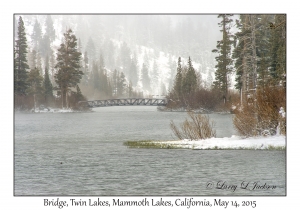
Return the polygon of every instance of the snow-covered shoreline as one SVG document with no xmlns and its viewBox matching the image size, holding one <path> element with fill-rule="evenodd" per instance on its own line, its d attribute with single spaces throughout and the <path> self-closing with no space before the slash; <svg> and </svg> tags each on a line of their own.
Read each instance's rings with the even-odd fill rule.
<svg viewBox="0 0 300 210">
<path fill-rule="evenodd" d="M 35 109 L 34 111 L 34 109 L 26 111 L 23 111 L 15 110 L 15 113 L 67 113 L 84 112 L 92 112 L 92 110 L 76 110 L 69 108 L 62 109 L 58 108 L 51 108 L 37 109 L 39 108 Z"/>
<path fill-rule="evenodd" d="M 260 149 L 260 150 L 273 148 L 282 149 L 286 148 L 286 136 L 280 135 L 272 136 L 263 137 L 265 136 L 255 137 L 244 138 L 237 136 L 228 137 L 220 138 L 212 138 L 204 140 L 190 140 L 186 139 L 182 140 L 164 141 L 153 141 L 153 143 L 160 144 L 164 148 L 174 148 L 197 149 L 252 149 L 257 150 L 255 149 Z"/>
</svg>

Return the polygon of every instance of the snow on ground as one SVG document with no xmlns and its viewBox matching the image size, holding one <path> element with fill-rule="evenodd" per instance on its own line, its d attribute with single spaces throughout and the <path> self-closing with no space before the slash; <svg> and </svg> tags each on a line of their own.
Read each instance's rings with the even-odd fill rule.
<svg viewBox="0 0 300 210">
<path fill-rule="evenodd" d="M 280 135 L 275 136 L 271 136 L 263 137 L 265 136 L 256 137 L 244 138 L 237 136 L 233 136 L 229 138 L 228 137 L 220 138 L 212 138 L 204 140 L 198 140 L 196 141 L 187 139 L 174 141 L 165 141 L 157 142 L 165 145 L 169 145 L 173 147 L 183 148 L 190 149 L 242 149 L 267 149 L 270 147 L 286 147 L 286 136 Z"/>
<path fill-rule="evenodd" d="M 75 111 L 69 108 L 67 109 L 62 109 L 54 108 L 56 109 L 50 108 L 38 109 L 38 108 L 34 110 L 33 108 L 31 111 L 33 113 L 62 113 L 75 112 Z"/>
</svg>

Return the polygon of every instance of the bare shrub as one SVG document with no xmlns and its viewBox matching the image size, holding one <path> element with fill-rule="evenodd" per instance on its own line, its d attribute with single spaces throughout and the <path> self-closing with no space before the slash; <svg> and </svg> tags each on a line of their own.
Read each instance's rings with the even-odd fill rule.
<svg viewBox="0 0 300 210">
<path fill-rule="evenodd" d="M 198 114 L 192 112 L 188 112 L 188 115 L 190 119 L 186 119 L 183 123 L 180 124 L 180 128 L 177 128 L 173 121 L 170 122 L 170 126 L 175 136 L 180 139 L 186 139 L 195 140 L 211 138 L 216 136 L 216 132 L 217 131 L 213 130 L 214 124 L 214 123 L 210 121 L 209 117 L 204 115 Z"/>
<path fill-rule="evenodd" d="M 243 136 L 256 136 L 257 134 L 256 126 L 257 124 L 253 107 L 246 105 L 235 115 L 233 119 L 233 123 L 235 127 L 239 134 L 240 134 Z"/>
<path fill-rule="evenodd" d="M 280 134 L 286 134 L 286 119 L 279 113 L 281 109 L 285 110 L 286 104 L 286 96 L 284 88 L 274 87 L 266 87 L 263 89 L 258 90 L 256 96 L 256 100 L 251 103 L 246 103 L 238 113 L 234 116 L 233 122 L 237 131 L 242 135 L 246 136 L 267 135 L 275 135 L 279 127 L 280 129 Z"/>
</svg>

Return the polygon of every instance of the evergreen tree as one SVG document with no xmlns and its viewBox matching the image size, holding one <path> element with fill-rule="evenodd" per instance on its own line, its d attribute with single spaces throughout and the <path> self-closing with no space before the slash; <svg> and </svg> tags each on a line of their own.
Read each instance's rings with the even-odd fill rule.
<svg viewBox="0 0 300 210">
<path fill-rule="evenodd" d="M 99 68 L 102 70 L 106 69 L 105 68 L 105 64 L 102 53 L 100 52 L 99 64 Z"/>
<path fill-rule="evenodd" d="M 48 35 L 46 34 L 45 34 L 42 39 L 40 43 L 40 47 L 39 47 L 41 54 L 42 57 L 44 57 L 50 54 L 51 54 L 52 50 L 50 45 L 51 45 L 50 39 Z"/>
<path fill-rule="evenodd" d="M 78 38 L 78 50 L 81 54 L 82 52 L 82 45 L 81 40 L 82 39 Z"/>
<path fill-rule="evenodd" d="M 160 91 L 161 89 L 160 93 L 163 97 L 164 96 L 167 94 L 167 90 L 165 84 L 161 82 L 161 84 Z"/>
<path fill-rule="evenodd" d="M 44 90 L 45 104 L 48 105 L 49 105 L 49 104 L 53 97 L 53 87 L 49 77 L 49 72 L 48 67 L 45 67 L 45 71 L 43 85 Z"/>
<path fill-rule="evenodd" d="M 126 81 L 125 76 L 123 72 L 122 71 L 119 75 L 117 87 L 118 91 L 118 97 L 120 97 L 124 95 L 126 90 Z"/>
<path fill-rule="evenodd" d="M 43 90 L 42 83 L 43 79 L 39 72 L 40 71 L 36 68 L 34 69 L 32 69 L 28 74 L 28 76 L 27 81 L 29 86 L 28 89 L 28 95 L 32 95 L 33 97 L 33 105 L 35 111 L 36 107 L 38 100 L 38 96 L 40 96 L 42 94 Z"/>
<path fill-rule="evenodd" d="M 270 73 L 272 77 L 273 83 L 276 85 L 284 85 L 285 87 L 286 73 L 286 26 L 285 28 L 286 22 L 286 15 L 282 14 L 279 14 L 275 15 L 275 20 L 274 26 L 271 30 L 270 51 L 271 64 L 270 69 Z"/>
<path fill-rule="evenodd" d="M 175 80 L 174 88 L 174 92 L 177 97 L 177 99 L 181 99 L 182 95 L 182 85 L 183 77 L 182 72 L 181 61 L 181 57 L 179 57 L 178 60 L 177 72 Z"/>
<path fill-rule="evenodd" d="M 133 90 L 132 83 L 130 80 L 128 86 L 127 90 L 128 96 L 129 98 L 133 97 Z"/>
<path fill-rule="evenodd" d="M 76 85 L 76 89 L 75 102 L 84 101 L 86 100 L 81 91 L 78 85 Z"/>
<path fill-rule="evenodd" d="M 195 71 L 193 67 L 192 62 L 189 56 L 188 63 L 188 68 L 185 77 L 183 78 L 182 85 L 182 91 L 184 95 L 188 95 L 187 96 L 196 91 L 197 85 L 197 79 Z"/>
<path fill-rule="evenodd" d="M 129 72 L 129 78 L 132 82 L 132 85 L 135 86 L 137 85 L 138 79 L 138 74 L 137 70 L 138 72 L 137 61 L 135 53 L 131 59 L 130 67 Z"/>
<path fill-rule="evenodd" d="M 159 77 L 158 70 L 158 66 L 155 60 L 153 64 L 152 80 L 152 85 L 153 89 L 159 89 Z"/>
<path fill-rule="evenodd" d="M 49 62 L 50 64 L 49 68 L 51 73 L 51 79 L 52 85 L 55 81 L 54 79 L 55 71 L 54 73 L 55 69 L 55 64 L 56 66 L 55 61 L 55 56 L 53 52 L 54 51 L 51 51 L 50 58 Z"/>
<path fill-rule="evenodd" d="M 142 73 L 142 80 L 143 88 L 144 90 L 148 90 L 149 92 L 150 88 L 150 78 L 148 72 L 148 68 L 146 64 L 144 63 L 143 62 Z"/>
<path fill-rule="evenodd" d="M 55 80 L 61 92 L 62 103 L 62 107 L 68 106 L 68 98 L 67 94 L 71 87 L 75 87 L 80 81 L 82 77 L 83 73 L 80 69 L 80 65 L 81 53 L 77 49 L 77 38 L 73 33 L 71 28 L 64 33 L 64 40 L 59 49 L 57 55 L 57 63 L 55 67 L 57 71 L 55 75 Z"/>
<path fill-rule="evenodd" d="M 99 68 L 101 69 L 99 69 L 100 85 L 100 90 L 107 95 L 111 95 L 108 85 L 108 81 L 109 81 L 106 71 L 105 66 L 105 64 L 102 53 L 100 53 L 99 64 Z"/>
<path fill-rule="evenodd" d="M 256 97 L 256 90 L 258 85 L 263 86 L 262 81 L 257 81 L 262 79 L 266 82 L 267 77 L 266 72 L 267 65 L 269 58 L 265 55 L 269 54 L 270 37 L 270 33 L 266 26 L 271 19 L 273 15 L 240 15 L 240 19 L 237 23 L 239 30 L 235 35 L 235 48 L 233 52 L 233 58 L 236 60 L 235 65 L 237 78 L 236 76 L 236 83 L 235 87 L 240 90 L 241 94 L 242 103 L 246 102 L 247 98 L 252 97 L 250 98 Z"/>
<path fill-rule="evenodd" d="M 245 96 L 241 97 L 245 99 L 246 94 L 249 88 L 248 89 L 248 84 L 249 84 L 247 80 L 250 69 L 249 68 L 250 58 L 251 52 L 249 48 L 248 49 L 251 32 L 247 27 L 248 25 L 249 27 L 248 20 L 248 15 L 240 15 L 240 19 L 236 21 L 237 28 L 240 30 L 235 34 L 234 39 L 234 46 L 235 46 L 232 57 L 236 60 L 235 64 L 236 72 L 236 81 L 235 88 L 239 90 Z"/>
<path fill-rule="evenodd" d="M 28 85 L 27 82 L 27 69 L 29 69 L 29 67 L 27 63 L 27 57 L 26 59 L 27 51 L 27 41 L 25 31 L 24 23 L 21 16 L 19 18 L 18 26 L 17 37 L 15 41 L 14 58 L 14 91 L 16 95 L 26 95 L 26 90 Z"/>
<path fill-rule="evenodd" d="M 36 58 L 36 66 L 38 70 L 39 68 L 40 74 L 41 75 L 43 75 L 42 66 L 42 60 L 41 55 L 39 51 L 37 51 Z"/>
<path fill-rule="evenodd" d="M 223 36 L 222 40 L 217 42 L 217 49 L 214 49 L 212 52 L 220 54 L 216 58 L 217 63 L 216 68 L 217 69 L 215 73 L 215 80 L 213 84 L 215 89 L 219 90 L 225 100 L 224 101 L 225 103 L 228 97 L 229 80 L 229 76 L 233 69 L 232 68 L 231 47 L 233 43 L 232 36 L 230 32 L 232 19 L 230 17 L 234 15 L 228 14 L 221 14 L 217 16 L 223 20 L 218 25 L 223 28 L 219 31 L 221 31 L 223 35 Z"/>
<path fill-rule="evenodd" d="M 107 44 L 108 45 L 105 50 L 106 54 L 106 58 L 107 64 L 108 67 L 113 68 L 115 65 L 115 46 L 113 42 L 111 41 L 113 40 L 109 40 Z"/>
<path fill-rule="evenodd" d="M 37 54 L 35 50 L 33 50 L 29 52 L 28 55 L 28 60 L 29 68 L 32 69 L 36 68 L 37 67 L 36 63 L 37 57 L 36 58 Z"/>
<path fill-rule="evenodd" d="M 94 42 L 92 38 L 90 37 L 87 43 L 86 50 L 89 56 L 90 60 L 91 63 L 93 59 L 94 61 L 96 58 L 96 50 Z"/>
<path fill-rule="evenodd" d="M 46 29 L 46 33 L 45 33 L 49 38 L 50 42 L 53 42 L 55 39 L 55 30 L 53 26 L 53 22 L 51 16 L 52 15 L 47 15 L 45 23 Z"/>
<path fill-rule="evenodd" d="M 83 76 L 82 81 L 83 85 L 87 86 L 88 84 L 90 71 L 89 73 L 89 62 L 88 55 L 87 51 L 85 51 L 83 61 Z"/>
<path fill-rule="evenodd" d="M 99 90 L 101 89 L 100 86 L 101 85 L 100 78 L 99 74 L 98 67 L 97 63 L 94 61 L 93 60 L 93 65 L 92 69 L 93 75 L 93 89 Z"/>
<path fill-rule="evenodd" d="M 212 74 L 214 74 L 210 71 L 208 71 L 207 82 L 206 80 L 207 84 L 207 87 L 211 87 L 211 86 L 213 83 L 213 78 Z"/>
<path fill-rule="evenodd" d="M 44 64 L 45 70 L 47 67 L 47 71 L 49 71 L 49 57 L 47 54 L 45 60 Z"/>
<path fill-rule="evenodd" d="M 31 37 L 32 38 L 33 48 L 34 49 L 37 51 L 38 51 L 42 48 L 40 48 L 40 44 L 42 41 L 42 33 L 40 23 L 36 20 L 38 19 L 36 19 L 33 30 Z"/>
<path fill-rule="evenodd" d="M 130 49 L 127 44 L 126 42 L 123 42 L 120 48 L 120 53 L 121 65 L 123 69 L 122 69 L 125 74 L 128 75 L 129 75 L 129 70 L 131 62 L 131 54 Z"/>
</svg>

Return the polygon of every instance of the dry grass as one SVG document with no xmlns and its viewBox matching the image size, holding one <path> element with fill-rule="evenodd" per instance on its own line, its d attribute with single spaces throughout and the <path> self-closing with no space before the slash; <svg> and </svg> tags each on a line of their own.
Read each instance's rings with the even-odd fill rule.
<svg viewBox="0 0 300 210">
<path fill-rule="evenodd" d="M 182 123 L 180 124 L 180 128 L 179 128 L 175 125 L 173 121 L 170 122 L 170 126 L 175 136 L 179 139 L 186 139 L 195 140 L 211 138 L 216 136 L 216 132 L 217 131 L 213 130 L 214 125 L 213 121 L 211 124 L 209 117 L 204 115 L 198 114 L 192 112 L 188 112 L 189 119 L 187 119 Z"/>
</svg>

